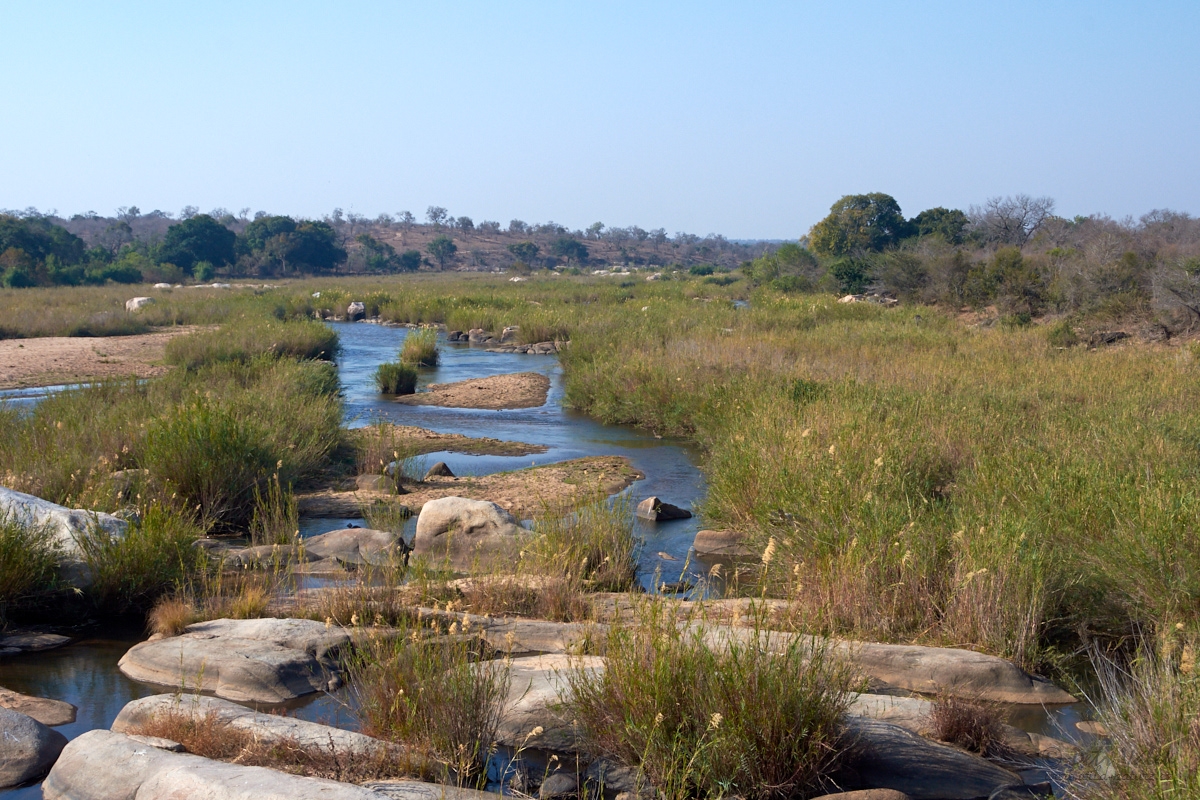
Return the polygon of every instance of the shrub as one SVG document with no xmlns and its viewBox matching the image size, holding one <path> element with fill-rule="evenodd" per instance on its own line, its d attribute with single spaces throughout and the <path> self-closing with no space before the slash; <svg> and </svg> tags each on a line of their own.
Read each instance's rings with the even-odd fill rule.
<svg viewBox="0 0 1200 800">
<path fill-rule="evenodd" d="M 847 706 L 850 675 L 845 666 L 802 637 L 790 637 L 786 644 L 772 640 L 768 649 L 767 632 L 755 629 L 746 637 L 710 646 L 700 626 L 680 627 L 671 613 L 647 604 L 633 625 L 612 625 L 608 639 L 606 668 L 598 673 L 582 668 L 568 672 L 568 717 L 579 720 L 585 751 L 592 755 L 613 758 L 640 771 L 670 800 L 704 796 L 738 795 L 749 798 L 790 797 L 817 789 L 837 759 L 841 732 L 839 718 Z"/>
<path fill-rule="evenodd" d="M 448 766 L 449 776 L 461 785 L 486 779 L 485 765 L 493 752 L 503 703 L 508 693 L 509 671 L 503 660 L 481 660 L 482 640 L 463 637 L 423 639 L 421 627 L 401 628 L 397 635 L 384 638 L 370 637 L 346 662 L 363 732 L 427 752 L 436 760 Z"/>
<path fill-rule="evenodd" d="M 198 620 L 198 613 L 191 603 L 181 597 L 175 596 L 163 596 L 155 603 L 147 617 L 147 628 L 151 634 L 168 637 L 181 634 L 187 626 Z"/>
<path fill-rule="evenodd" d="M 380 365 L 374 375 L 376 384 L 381 394 L 405 395 L 414 393 L 418 376 L 417 369 L 409 364 L 389 362 Z"/>
<path fill-rule="evenodd" d="M 943 694 L 933 701 L 929 716 L 934 738 L 985 756 L 997 756 L 1006 754 L 1003 744 L 1003 726 L 995 710 L 985 704 Z"/>
<path fill-rule="evenodd" d="M 437 331 L 433 329 L 409 330 L 400 352 L 400 358 L 403 363 L 426 367 L 432 367 L 438 365 L 439 357 L 437 346 Z"/>
<path fill-rule="evenodd" d="M 1048 329 L 1046 333 L 1047 340 L 1051 346 L 1056 347 L 1067 348 L 1075 346 L 1079 344 L 1080 338 L 1067 320 L 1063 320 Z"/>
<path fill-rule="evenodd" d="M 56 579 L 58 566 L 58 551 L 48 532 L 41 528 L 23 526 L 14 519 L 0 514 L 0 623 L 4 622 L 7 608 L 21 604 L 52 588 Z"/>
</svg>

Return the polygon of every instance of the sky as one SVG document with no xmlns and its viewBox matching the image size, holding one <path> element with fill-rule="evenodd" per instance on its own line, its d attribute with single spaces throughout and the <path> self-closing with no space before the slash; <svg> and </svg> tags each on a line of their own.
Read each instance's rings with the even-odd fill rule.
<svg viewBox="0 0 1200 800">
<path fill-rule="evenodd" d="M 56 209 L 62 215 L 130 206 L 175 212 L 189 205 L 320 217 L 336 207 L 368 216 L 437 206 L 480 220 L 546 222 L 582 229 L 594 222 L 742 238 L 793 239 L 803 235 L 841 195 L 879 191 L 893 195 L 909 217 L 934 205 L 966 209 L 991 197 L 1019 193 L 1053 197 L 1063 217 L 1101 213 L 1120 218 L 1164 207 L 1200 215 L 1200 2 L 1184 2 L 685 2 L 352 2 L 58 3 L 29 1 L 0 3 L 0 208 Z"/>
</svg>

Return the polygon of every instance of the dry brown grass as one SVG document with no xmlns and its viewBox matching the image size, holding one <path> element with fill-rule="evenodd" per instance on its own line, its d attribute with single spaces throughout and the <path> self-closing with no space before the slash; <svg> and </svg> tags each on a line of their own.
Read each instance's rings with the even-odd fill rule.
<svg viewBox="0 0 1200 800">
<path fill-rule="evenodd" d="M 176 711 L 156 715 L 153 719 L 130 730 L 131 734 L 159 737 L 181 743 L 187 752 L 203 757 L 241 765 L 266 767 L 293 774 L 351 783 L 415 776 L 407 761 L 398 750 L 379 748 L 371 752 L 342 751 L 332 746 L 321 748 L 301 745 L 294 740 L 268 742 L 262 740 L 249 731 L 235 727 L 212 712 L 205 714 L 191 714 Z"/>
<path fill-rule="evenodd" d="M 995 709 L 986 704 L 955 697 L 951 695 L 941 695 L 932 704 L 929 716 L 933 737 L 939 740 L 985 756 L 1004 756 L 1008 749 L 1003 745 L 1004 729 Z"/>
<path fill-rule="evenodd" d="M 148 629 L 152 634 L 170 637 L 181 634 L 187 626 L 198 620 L 198 615 L 194 606 L 180 596 L 162 597 L 153 607 L 148 615 Z"/>
</svg>

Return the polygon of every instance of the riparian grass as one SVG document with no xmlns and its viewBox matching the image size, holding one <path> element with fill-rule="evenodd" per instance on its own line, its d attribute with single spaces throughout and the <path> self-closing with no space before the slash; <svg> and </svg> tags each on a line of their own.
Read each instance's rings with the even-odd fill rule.
<svg viewBox="0 0 1200 800">
<path fill-rule="evenodd" d="M 402 363 L 418 367 L 436 367 L 440 359 L 437 345 L 437 330 L 432 328 L 410 329 L 405 338 L 399 354 Z"/>
<path fill-rule="evenodd" d="M 415 393 L 418 374 L 416 368 L 410 364 L 404 363 L 387 362 L 379 365 L 374 376 L 376 385 L 381 394 L 403 395 Z"/>
<path fill-rule="evenodd" d="M 53 540 L 45 529 L 21 525 L 13 518 L 0 514 L 0 626 L 5 623 L 9 609 L 19 609 L 23 604 L 37 601 L 38 597 L 52 590 L 57 579 L 59 554 Z"/>
</svg>

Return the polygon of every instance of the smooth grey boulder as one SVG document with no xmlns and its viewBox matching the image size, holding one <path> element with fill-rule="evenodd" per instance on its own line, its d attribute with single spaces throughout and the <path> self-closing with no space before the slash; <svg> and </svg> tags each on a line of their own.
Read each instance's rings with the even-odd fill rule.
<svg viewBox="0 0 1200 800">
<path fill-rule="evenodd" d="M 67 743 L 66 737 L 29 716 L 0 706 L 0 788 L 16 786 L 38 779 L 47 773 Z"/>
<path fill-rule="evenodd" d="M 119 670 L 134 680 L 177 688 L 212 692 L 220 697 L 240 702 L 281 703 L 309 693 L 335 688 L 340 683 L 331 655 L 350 641 L 350 635 L 339 627 L 328 628 L 322 623 L 311 620 L 266 618 L 246 620 L 216 620 L 192 624 L 183 635 L 135 644 L 119 661 Z"/>
<path fill-rule="evenodd" d="M 1022 783 L 1018 775 L 970 753 L 926 740 L 912 732 L 885 722 L 848 715 L 845 719 L 850 748 L 842 765 L 833 776 L 836 784 L 847 790 L 890 789 L 902 792 L 914 800 L 974 800 L 987 797 L 998 788 Z"/>
<path fill-rule="evenodd" d="M 64 701 L 30 696 L 0 687 L 0 708 L 5 708 L 29 716 L 45 726 L 52 727 L 68 724 L 75 721 L 77 710 L 75 706 Z"/>
<path fill-rule="evenodd" d="M 528 747 L 557 752 L 574 752 L 578 746 L 579 733 L 569 717 L 564 716 L 556 707 L 569 692 L 568 675 L 574 670 L 600 671 L 604 666 L 604 659 L 596 656 L 568 656 L 560 653 L 513 659 L 509 663 L 509 693 L 503 705 L 496 739 L 499 744 L 514 748 Z"/>
<path fill-rule="evenodd" d="M 547 776 L 539 788 L 538 795 L 541 800 L 548 800 L 559 797 L 577 796 L 579 786 L 578 777 L 572 770 L 564 769 Z"/>
<path fill-rule="evenodd" d="M 493 618 L 458 612 L 437 611 L 422 606 L 417 610 L 422 619 L 440 619 L 447 627 L 456 622 L 462 627 L 480 635 L 492 648 L 511 656 L 553 653 L 564 654 L 569 653 L 576 654 L 604 638 L 607 627 L 593 623 L 569 623 L 519 618 Z"/>
<path fill-rule="evenodd" d="M 1075 698 L 1050 682 L 1030 675 L 1005 659 L 964 649 L 870 643 L 842 640 L 824 640 L 802 635 L 779 632 L 763 632 L 758 639 L 769 647 L 786 647 L 794 637 L 801 636 L 808 646 L 825 646 L 859 668 L 864 676 L 896 688 L 927 694 L 948 694 L 974 700 L 1019 704 L 1048 705 L 1074 703 Z M 711 647 L 727 646 L 731 640 L 744 645 L 756 639 L 752 629 L 702 623 L 692 623 L 702 628 Z"/>
<path fill-rule="evenodd" d="M 233 702 L 202 695 L 185 695 L 163 694 L 138 699 L 126 704 L 110 726 L 114 732 L 132 735 L 155 718 L 167 714 L 178 714 L 186 716 L 211 716 L 235 728 L 252 733 L 257 740 L 268 743 L 294 743 L 302 747 L 311 747 L 327 751 L 332 747 L 341 754 L 369 754 L 380 750 L 400 752 L 396 746 L 363 734 L 286 716 L 259 712 Z"/>
<path fill-rule="evenodd" d="M 696 535 L 693 544 L 693 548 L 698 556 L 714 558 L 727 558 L 734 559 L 751 558 L 755 555 L 744 543 L 744 534 L 727 530 L 700 530 Z"/>
<path fill-rule="evenodd" d="M 520 546 L 528 537 L 528 531 L 520 527 L 510 513 L 494 502 L 451 496 L 429 501 L 423 506 L 418 519 L 413 544 L 413 554 L 438 559 L 447 558 L 455 569 L 464 570 L 470 568 L 474 563 L 494 561 L 507 556 L 515 556 Z"/>
<path fill-rule="evenodd" d="M 636 516 L 640 519 L 652 522 L 656 522 L 692 518 L 692 513 L 687 510 L 663 501 L 656 496 L 651 496 L 640 502 L 636 508 Z"/>
<path fill-rule="evenodd" d="M 907 794 L 892 789 L 867 789 L 823 795 L 813 800 L 912 800 Z"/>
<path fill-rule="evenodd" d="M 47 633 L 30 632 L 5 635 L 0 635 L 0 656 L 31 652 L 38 652 L 58 647 L 66 644 L 70 641 L 70 637 L 64 635 Z"/>
<path fill-rule="evenodd" d="M 310 557 L 320 559 L 334 559 L 343 563 L 357 565 L 361 564 L 380 565 L 394 564 L 403 559 L 407 546 L 400 535 L 386 531 L 364 528 L 340 528 L 303 540 L 304 551 Z"/>
<path fill-rule="evenodd" d="M 123 537 L 128 532 L 128 522 L 106 513 L 67 508 L 34 496 L 0 486 L 0 517 L 9 517 L 19 524 L 28 527 L 44 527 L 57 547 L 69 558 L 82 558 L 80 540 L 93 531 L 105 534 L 115 539 Z"/>
<path fill-rule="evenodd" d="M 170 798 L 197 800 L 386 800 L 387 796 L 362 787 L 316 778 L 302 777 L 271 769 L 226 763 L 188 754 L 170 752 L 122 734 L 94 729 L 82 735 L 69 744 L 43 784 L 43 797 L 47 800 L 159 800 Z"/>
<path fill-rule="evenodd" d="M 447 785 L 432 784 L 412 779 L 399 779 L 365 783 L 361 786 L 392 800 L 501 800 L 503 795 Z"/>
<path fill-rule="evenodd" d="M 265 567 L 295 564 L 303 560 L 303 552 L 299 546 L 274 544 L 243 548 L 228 551 L 224 556 L 224 567 Z"/>
</svg>

